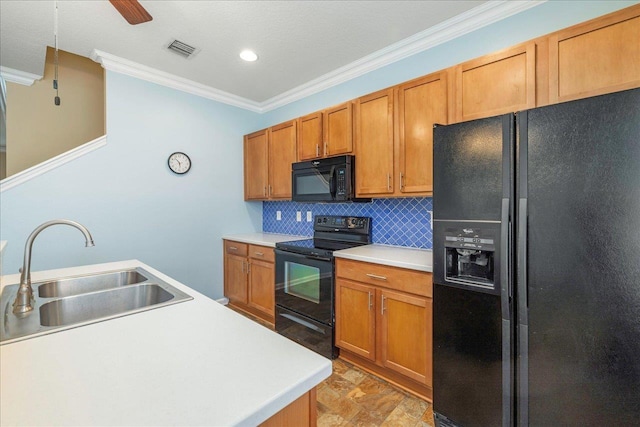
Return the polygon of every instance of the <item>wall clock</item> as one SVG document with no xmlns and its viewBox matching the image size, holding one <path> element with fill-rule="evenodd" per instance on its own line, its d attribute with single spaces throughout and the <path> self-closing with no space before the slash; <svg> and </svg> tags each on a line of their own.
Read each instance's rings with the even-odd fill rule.
<svg viewBox="0 0 640 427">
<path fill-rule="evenodd" d="M 185 153 L 181 152 L 174 152 L 169 156 L 168 161 L 168 165 L 171 170 L 172 171 L 177 174 L 186 174 L 190 170 L 191 166 L 191 161 L 189 157 Z"/>
</svg>

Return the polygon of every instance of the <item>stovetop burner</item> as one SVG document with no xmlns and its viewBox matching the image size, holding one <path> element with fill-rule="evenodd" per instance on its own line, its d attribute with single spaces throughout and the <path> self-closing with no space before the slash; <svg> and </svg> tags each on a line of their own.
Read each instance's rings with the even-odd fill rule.
<svg viewBox="0 0 640 427">
<path fill-rule="evenodd" d="M 333 255 L 333 251 L 369 244 L 371 243 L 371 218 L 367 217 L 333 216 L 316 216 L 314 220 L 314 237 L 306 240 L 290 241 L 276 243 L 276 248 L 287 251 L 326 258 L 331 258 Z"/>
</svg>

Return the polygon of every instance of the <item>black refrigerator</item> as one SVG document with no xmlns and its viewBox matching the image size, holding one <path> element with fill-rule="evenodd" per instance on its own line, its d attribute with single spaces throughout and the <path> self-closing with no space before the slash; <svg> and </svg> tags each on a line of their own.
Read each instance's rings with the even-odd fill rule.
<svg viewBox="0 0 640 427">
<path fill-rule="evenodd" d="M 435 425 L 439 426 L 628 426 L 640 424 L 640 88 L 495 117 L 445 126 L 434 128 L 434 243 L 433 376 Z"/>
</svg>

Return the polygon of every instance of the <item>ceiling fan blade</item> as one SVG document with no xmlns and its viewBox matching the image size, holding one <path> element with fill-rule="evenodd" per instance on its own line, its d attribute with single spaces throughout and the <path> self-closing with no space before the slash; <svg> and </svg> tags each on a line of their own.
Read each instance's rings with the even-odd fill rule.
<svg viewBox="0 0 640 427">
<path fill-rule="evenodd" d="M 109 0 L 110 2 L 127 21 L 132 25 L 134 25 L 150 21 L 153 19 L 152 17 L 137 0 Z"/>
</svg>

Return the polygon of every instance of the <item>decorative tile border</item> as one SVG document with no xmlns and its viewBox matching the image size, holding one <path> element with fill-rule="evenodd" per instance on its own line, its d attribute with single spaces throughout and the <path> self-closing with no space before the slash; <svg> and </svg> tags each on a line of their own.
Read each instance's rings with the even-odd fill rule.
<svg viewBox="0 0 640 427">
<path fill-rule="evenodd" d="M 375 199 L 370 203 L 302 203 L 286 201 L 263 202 L 263 232 L 310 236 L 313 234 L 313 222 L 306 222 L 307 212 L 312 212 L 312 216 L 319 215 L 341 215 L 364 216 L 372 217 L 372 243 L 430 249 L 432 248 L 432 229 L 431 222 L 432 198 L 398 198 L 396 199 Z M 296 212 L 301 212 L 302 222 L 296 221 Z M 276 220 L 277 211 L 281 211 L 281 220 Z"/>
</svg>

